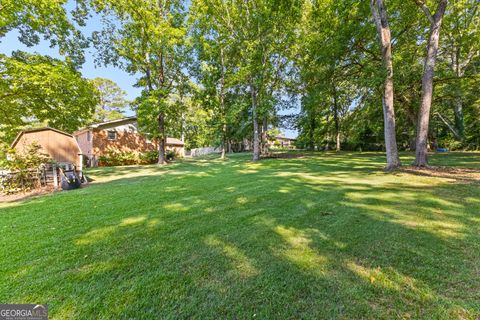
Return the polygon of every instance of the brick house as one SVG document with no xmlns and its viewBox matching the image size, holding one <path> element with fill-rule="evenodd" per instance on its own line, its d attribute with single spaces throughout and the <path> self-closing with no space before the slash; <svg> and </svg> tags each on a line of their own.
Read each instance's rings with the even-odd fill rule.
<svg viewBox="0 0 480 320">
<path fill-rule="evenodd" d="M 132 117 L 111 121 L 90 125 L 73 133 L 84 156 L 88 157 L 88 163 L 92 166 L 98 165 L 98 157 L 104 155 L 109 152 L 126 152 L 141 153 L 151 151 L 158 150 L 158 142 L 149 140 L 146 136 L 140 133 L 138 129 L 137 117 Z M 184 156 L 184 143 L 180 140 L 175 138 L 167 137 L 166 142 L 166 150 L 174 151 L 179 156 Z"/>
</svg>

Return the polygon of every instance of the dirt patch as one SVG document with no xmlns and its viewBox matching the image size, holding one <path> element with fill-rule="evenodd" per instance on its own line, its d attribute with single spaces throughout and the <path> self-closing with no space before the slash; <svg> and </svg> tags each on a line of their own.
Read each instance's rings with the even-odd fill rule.
<svg viewBox="0 0 480 320">
<path fill-rule="evenodd" d="M 451 167 L 424 167 L 404 166 L 397 171 L 421 176 L 435 177 L 451 179 L 461 181 L 476 183 L 480 183 L 480 170 L 478 169 L 465 168 Z"/>
<path fill-rule="evenodd" d="M 33 190 L 26 192 L 17 193 L 8 195 L 0 194 L 0 202 L 8 203 L 15 202 L 23 201 L 28 199 L 31 198 L 55 192 L 55 189 L 52 187 L 44 187 L 44 188 Z"/>
</svg>

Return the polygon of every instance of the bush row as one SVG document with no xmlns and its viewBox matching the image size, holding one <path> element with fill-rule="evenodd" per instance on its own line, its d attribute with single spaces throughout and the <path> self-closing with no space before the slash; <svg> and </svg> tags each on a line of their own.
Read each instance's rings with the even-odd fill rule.
<svg viewBox="0 0 480 320">
<path fill-rule="evenodd" d="M 103 155 L 98 157 L 98 166 L 113 166 L 132 165 L 153 164 L 158 161 L 158 150 L 141 153 L 129 152 L 109 151 Z M 174 151 L 167 150 L 166 153 L 167 160 L 174 160 L 177 156 Z"/>
</svg>

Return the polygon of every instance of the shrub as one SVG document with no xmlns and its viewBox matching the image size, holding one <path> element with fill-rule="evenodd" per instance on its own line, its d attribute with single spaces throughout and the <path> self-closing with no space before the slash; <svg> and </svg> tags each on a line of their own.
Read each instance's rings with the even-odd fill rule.
<svg viewBox="0 0 480 320">
<path fill-rule="evenodd" d="M 448 137 L 446 137 L 439 139 L 438 143 L 438 147 L 441 148 L 445 148 L 451 150 L 462 150 L 464 147 L 463 143 L 456 140 L 452 137 L 446 136 Z"/>
<path fill-rule="evenodd" d="M 152 164 L 157 162 L 158 158 L 158 150 L 149 151 L 144 153 L 124 152 L 120 152 L 113 150 L 111 150 L 106 153 L 98 158 L 98 166 L 120 166 L 124 165 L 147 164 Z"/>
<path fill-rule="evenodd" d="M 48 156 L 40 152 L 41 146 L 34 142 L 26 147 L 24 152 L 20 153 L 15 150 L 8 147 L 3 147 L 1 165 L 6 171 L 0 179 L 0 187 L 4 193 L 11 193 L 30 190 L 40 186 L 40 170 L 42 166 L 52 161 Z"/>
<path fill-rule="evenodd" d="M 114 150 L 109 150 L 103 155 L 98 157 L 98 166 L 115 166 L 128 165 L 139 164 L 140 160 L 137 154 L 133 152 L 121 152 Z"/>
<path fill-rule="evenodd" d="M 110 150 L 103 155 L 98 157 L 98 166 L 120 166 L 124 165 L 145 164 L 152 164 L 157 163 L 158 159 L 158 150 L 147 151 L 147 152 L 137 154 L 132 152 L 119 152 L 114 150 Z M 171 161 L 180 156 L 172 150 L 166 150 L 166 159 Z"/>
<path fill-rule="evenodd" d="M 123 152 L 125 153 L 120 153 L 117 158 L 117 161 L 123 165 L 130 165 L 137 164 L 139 163 L 139 159 L 137 155 L 135 153 L 131 152 Z"/>
<path fill-rule="evenodd" d="M 111 166 L 110 160 L 108 156 L 107 155 L 103 155 L 98 157 L 98 166 Z"/>
<path fill-rule="evenodd" d="M 140 154 L 140 159 L 142 164 L 152 164 L 157 162 L 158 160 L 158 150 L 152 150 L 154 151 L 150 151 Z"/>
</svg>

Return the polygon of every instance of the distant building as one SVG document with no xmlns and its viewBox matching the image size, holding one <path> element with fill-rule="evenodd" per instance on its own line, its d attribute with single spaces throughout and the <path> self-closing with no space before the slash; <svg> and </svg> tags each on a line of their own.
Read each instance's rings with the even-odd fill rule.
<svg viewBox="0 0 480 320">
<path fill-rule="evenodd" d="M 288 138 L 283 135 L 284 134 L 280 134 L 276 136 L 275 136 L 273 140 L 274 141 L 269 141 L 269 147 L 288 148 L 295 148 L 295 145 L 296 139 L 292 138 Z"/>
<path fill-rule="evenodd" d="M 159 149 L 158 141 L 149 140 L 146 136 L 140 133 L 138 129 L 137 117 L 131 117 L 118 120 L 104 122 L 91 125 L 74 133 L 74 136 L 78 142 L 83 154 L 87 157 L 91 166 L 97 166 L 99 157 L 110 152 L 127 152 L 140 153 L 157 150 Z M 179 156 L 184 156 L 184 143 L 180 140 L 175 138 L 167 137 L 166 142 L 166 151 L 173 151 Z"/>
</svg>

